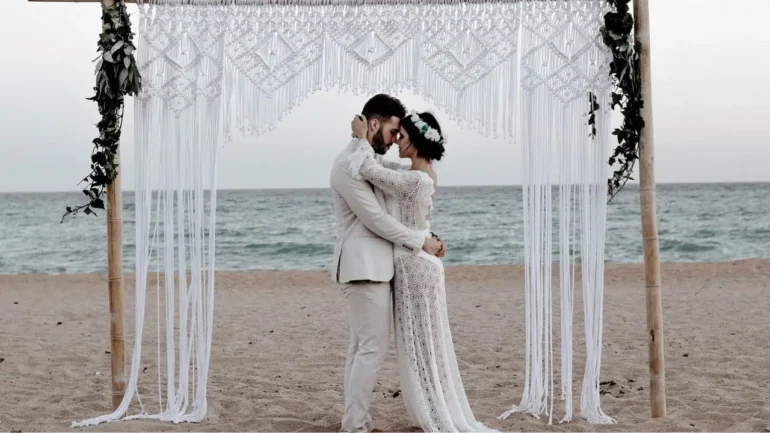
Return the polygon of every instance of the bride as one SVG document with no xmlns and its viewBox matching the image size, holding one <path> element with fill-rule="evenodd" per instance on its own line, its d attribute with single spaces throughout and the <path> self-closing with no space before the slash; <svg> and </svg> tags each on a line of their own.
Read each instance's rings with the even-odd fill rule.
<svg viewBox="0 0 770 433">
<path fill-rule="evenodd" d="M 394 250 L 394 316 L 398 361 L 402 392 L 410 418 L 425 431 L 458 432 L 492 431 L 476 420 L 468 403 L 455 354 L 449 325 L 446 301 L 444 268 L 441 259 L 423 252 L 417 256 L 396 246 Z M 349 156 L 351 172 L 355 178 L 366 180 L 386 193 L 397 205 L 393 216 L 408 228 L 429 232 L 429 220 L 437 178 L 432 162 L 441 159 L 445 149 L 440 126 L 432 114 L 412 112 L 402 119 L 398 142 L 399 158 L 411 160 L 411 169 L 400 171 L 388 169 L 378 163 L 373 149 L 366 139 L 367 123 L 360 114 L 352 121 L 353 133 L 360 141 L 357 150 Z"/>
</svg>

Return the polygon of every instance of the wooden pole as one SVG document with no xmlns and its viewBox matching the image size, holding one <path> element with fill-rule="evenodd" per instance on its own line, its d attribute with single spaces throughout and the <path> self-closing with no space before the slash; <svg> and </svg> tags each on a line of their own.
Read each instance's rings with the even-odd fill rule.
<svg viewBox="0 0 770 433">
<path fill-rule="evenodd" d="M 122 235 L 122 208 L 121 167 L 119 166 L 114 180 L 107 188 L 107 213 L 108 261 L 108 275 L 109 301 L 111 320 L 111 362 L 112 384 L 112 401 L 113 409 L 117 409 L 121 403 L 126 389 L 125 360 L 125 345 L 123 311 L 123 300 Z M 120 149 L 114 162 L 120 164 Z"/>
<path fill-rule="evenodd" d="M 115 156 L 115 162 L 117 166 L 115 178 L 107 188 L 107 221 L 108 255 L 108 277 L 109 301 L 111 320 L 111 364 L 112 386 L 112 404 L 114 410 L 120 406 L 126 389 L 125 358 L 125 346 L 123 308 L 123 279 L 122 208 L 122 186 L 120 158 L 120 147 Z M 103 6 L 108 7 L 114 6 L 115 0 L 103 0 Z"/>
<path fill-rule="evenodd" d="M 640 64 L 642 84 L 641 92 L 644 103 L 642 114 L 645 124 L 640 136 L 640 195 L 645 274 L 646 300 L 649 358 L 651 413 L 652 418 L 666 417 L 666 404 L 664 344 L 661 284 L 656 204 L 656 186 L 654 166 L 654 138 L 652 100 L 650 48 L 649 0 L 634 0 L 635 37 L 642 45 Z"/>
</svg>

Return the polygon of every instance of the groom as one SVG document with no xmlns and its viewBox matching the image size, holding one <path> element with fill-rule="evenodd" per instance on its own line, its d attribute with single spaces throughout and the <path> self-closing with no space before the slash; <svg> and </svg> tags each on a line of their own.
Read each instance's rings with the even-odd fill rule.
<svg viewBox="0 0 770 433">
<path fill-rule="evenodd" d="M 434 255 L 441 254 L 445 246 L 442 241 L 406 227 L 387 213 L 386 200 L 384 193 L 363 180 L 355 180 L 352 176 L 347 158 L 357 147 L 359 140 L 354 138 L 335 160 L 331 172 L 330 181 L 337 224 L 337 240 L 332 271 L 334 282 L 344 284 L 342 291 L 348 303 L 350 330 L 350 344 L 347 356 L 344 384 L 345 404 L 341 432 L 361 432 L 372 431 L 372 420 L 369 409 L 377 374 L 385 358 L 388 349 L 391 312 L 391 295 L 390 280 L 394 277 L 393 249 L 394 243 L 417 255 L 422 250 Z M 378 157 L 384 154 L 396 140 L 400 129 L 400 120 L 407 112 L 400 100 L 388 95 L 380 94 L 371 98 L 365 105 L 362 113 L 369 122 L 368 140 Z"/>
</svg>

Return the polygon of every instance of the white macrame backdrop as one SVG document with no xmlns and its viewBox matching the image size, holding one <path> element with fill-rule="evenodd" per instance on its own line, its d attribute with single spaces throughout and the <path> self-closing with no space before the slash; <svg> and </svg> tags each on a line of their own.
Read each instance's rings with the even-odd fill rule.
<svg viewBox="0 0 770 433">
<path fill-rule="evenodd" d="M 175 422 L 200 422 L 206 414 L 206 389 L 213 329 L 216 154 L 223 141 L 229 140 L 234 130 L 256 135 L 274 128 L 288 112 L 317 90 L 334 89 L 366 95 L 411 90 L 444 109 L 452 120 L 490 136 L 501 136 L 521 144 L 523 156 L 527 370 L 521 404 L 500 417 L 516 412 L 553 416 L 553 336 L 551 267 L 553 260 L 553 187 L 558 191 L 558 238 L 561 316 L 561 396 L 565 402 L 565 422 L 572 418 L 572 319 L 576 253 L 580 253 L 585 317 L 586 362 L 581 401 L 581 416 L 594 423 L 613 422 L 600 410 L 599 385 L 602 332 L 603 264 L 609 122 L 609 55 L 598 32 L 607 8 L 605 0 L 556 0 L 464 3 L 448 0 L 417 2 L 412 0 L 351 2 L 328 0 L 317 2 L 237 0 L 139 0 L 139 61 L 144 87 L 135 104 L 136 200 L 136 307 L 134 348 L 125 399 L 114 413 L 74 424 L 79 427 L 120 419 L 149 418 Z M 146 301 L 153 279 L 157 305 L 158 409 L 145 408 L 138 395 Z M 590 138 L 587 118 L 589 92 L 599 101 L 596 139 Z M 139 403 L 139 414 L 127 415 L 134 397 Z"/>
</svg>

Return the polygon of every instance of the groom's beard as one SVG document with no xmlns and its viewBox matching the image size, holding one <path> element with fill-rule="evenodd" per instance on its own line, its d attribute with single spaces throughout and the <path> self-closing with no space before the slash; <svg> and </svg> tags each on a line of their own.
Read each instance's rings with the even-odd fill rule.
<svg viewBox="0 0 770 433">
<path fill-rule="evenodd" d="M 372 147 L 377 154 L 384 155 L 387 151 L 385 142 L 381 128 L 373 137 L 373 142 L 371 143 Z"/>
</svg>

